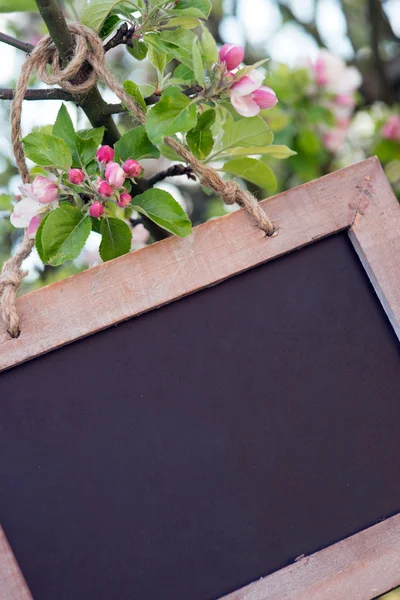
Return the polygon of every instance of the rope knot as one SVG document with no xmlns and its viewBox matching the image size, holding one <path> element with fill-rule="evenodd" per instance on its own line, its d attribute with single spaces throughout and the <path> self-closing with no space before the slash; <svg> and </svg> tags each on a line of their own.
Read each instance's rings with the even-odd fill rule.
<svg viewBox="0 0 400 600">
<path fill-rule="evenodd" d="M 25 272 L 21 272 L 18 268 L 18 272 L 5 269 L 0 277 L 0 287 L 10 286 L 18 288 L 23 278 L 27 273 Z"/>
<path fill-rule="evenodd" d="M 96 85 L 98 78 L 97 71 L 91 68 L 89 72 L 84 72 L 85 80 L 81 82 L 77 81 L 76 77 L 86 62 L 91 64 L 94 57 L 99 63 L 104 63 L 104 51 L 100 38 L 92 31 L 88 28 L 79 24 L 73 24 L 68 27 L 75 40 L 74 54 L 68 64 L 62 69 L 60 56 L 56 47 L 50 36 L 42 38 L 32 52 L 31 59 L 37 70 L 40 79 L 45 83 L 51 85 L 57 84 L 66 91 L 75 94 L 82 94 L 87 92 Z M 51 67 L 51 70 L 48 69 L 48 63 Z"/>
</svg>

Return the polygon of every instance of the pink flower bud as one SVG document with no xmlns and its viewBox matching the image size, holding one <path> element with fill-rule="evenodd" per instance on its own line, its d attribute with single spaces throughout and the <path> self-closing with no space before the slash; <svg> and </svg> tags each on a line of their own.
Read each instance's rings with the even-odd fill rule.
<svg viewBox="0 0 400 600">
<path fill-rule="evenodd" d="M 41 204 L 48 204 L 56 200 L 58 196 L 58 189 L 57 184 L 53 181 L 43 176 L 39 175 L 33 180 L 32 185 L 32 193 Z"/>
<path fill-rule="evenodd" d="M 99 219 L 104 212 L 104 208 L 102 204 L 100 202 L 96 201 L 90 207 L 89 211 L 91 216 L 95 218 Z"/>
<path fill-rule="evenodd" d="M 257 104 L 261 109 L 267 109 L 271 108 L 277 104 L 278 100 L 274 91 L 270 88 L 266 86 L 261 86 L 260 88 L 251 93 L 251 97 Z"/>
<path fill-rule="evenodd" d="M 400 140 L 400 115 L 392 115 L 386 122 L 383 127 L 381 131 L 382 136 L 387 139 Z"/>
<path fill-rule="evenodd" d="M 104 163 L 108 163 L 113 160 L 114 156 L 114 151 L 110 146 L 106 145 L 100 147 L 96 154 L 96 157 L 98 161 Z"/>
<path fill-rule="evenodd" d="M 115 188 L 120 188 L 125 181 L 126 176 L 124 170 L 120 166 L 120 165 L 114 162 L 108 162 L 105 172 L 105 176 L 109 184 Z"/>
<path fill-rule="evenodd" d="M 77 185 L 81 184 L 84 180 L 85 179 L 85 175 L 81 169 L 80 169 L 74 168 L 76 169 L 70 169 L 68 172 L 68 178 L 71 183 Z"/>
<path fill-rule="evenodd" d="M 244 58 L 244 50 L 241 46 L 237 46 L 232 44 L 224 44 L 219 51 L 219 58 L 220 62 L 224 62 L 228 70 L 230 71 L 238 67 L 242 62 Z"/>
<path fill-rule="evenodd" d="M 99 182 L 98 183 L 98 191 L 101 196 L 107 198 L 107 197 L 111 197 L 113 194 L 113 190 L 110 186 L 106 181 L 101 181 Z"/>
<path fill-rule="evenodd" d="M 123 192 L 120 196 L 118 201 L 117 202 L 118 206 L 124 208 L 127 206 L 128 206 L 132 199 L 132 196 L 127 192 Z"/>
<path fill-rule="evenodd" d="M 137 177 L 141 174 L 142 170 L 142 166 L 135 160 L 131 159 L 128 159 L 122 166 L 123 170 L 127 176 L 133 178 Z"/>
</svg>

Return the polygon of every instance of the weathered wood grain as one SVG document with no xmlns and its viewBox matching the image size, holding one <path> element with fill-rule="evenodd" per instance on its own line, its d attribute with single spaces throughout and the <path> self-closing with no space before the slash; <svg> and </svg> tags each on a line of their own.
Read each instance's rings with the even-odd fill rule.
<svg viewBox="0 0 400 600">
<path fill-rule="evenodd" d="M 0 600 L 32 600 L 32 597 L 23 577 L 16 560 L 6 538 L 2 528 L 0 525 Z"/>
<path fill-rule="evenodd" d="M 400 339 L 400 211 L 399 204 L 386 177 L 382 172 L 373 177 L 367 177 L 359 188 L 359 200 L 358 213 L 349 232 L 350 238 L 390 321 L 399 339 Z"/>
<path fill-rule="evenodd" d="M 364 185 L 365 177 L 383 177 L 378 161 L 372 158 L 262 202 L 279 231 L 269 239 L 252 224 L 243 210 L 196 227 L 191 235 L 184 239 L 170 238 L 19 298 L 18 307 L 21 317 L 21 336 L 12 340 L 0 326 L 0 371 L 131 317 L 170 302 L 334 233 L 350 227 L 357 212 L 360 186 Z"/>
<path fill-rule="evenodd" d="M 303 559 L 267 577 L 226 596 L 222 600 L 370 600 L 400 584 L 400 514 L 391 518 L 321 551 Z"/>
</svg>

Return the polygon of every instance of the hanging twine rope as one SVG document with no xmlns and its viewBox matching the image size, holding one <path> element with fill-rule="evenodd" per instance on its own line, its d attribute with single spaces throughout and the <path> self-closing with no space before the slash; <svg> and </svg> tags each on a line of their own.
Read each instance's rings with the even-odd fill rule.
<svg viewBox="0 0 400 600">
<path fill-rule="evenodd" d="M 146 121 L 146 114 L 125 91 L 106 66 L 103 45 L 97 34 L 87 27 L 80 24 L 73 24 L 68 27 L 75 40 L 74 55 L 66 67 L 62 68 L 59 54 L 50 36 L 42 38 L 24 63 L 16 88 L 11 113 L 12 145 L 18 168 L 24 183 L 30 183 L 30 177 L 26 162 L 22 143 L 21 124 L 22 105 L 32 72 L 36 70 L 42 82 L 52 85 L 57 84 L 64 90 L 77 95 L 87 93 L 96 83 L 99 78 L 114 92 L 137 120 L 144 125 Z M 163 141 L 184 160 L 198 177 L 201 184 L 211 189 L 222 198 L 225 203 L 229 205 L 236 203 L 245 209 L 259 227 L 269 236 L 274 233 L 274 226 L 251 193 L 244 190 L 234 181 L 224 181 L 214 169 L 200 162 L 179 142 L 170 136 Z M 34 243 L 26 233 L 22 245 L 15 255 L 4 264 L 0 278 L 0 294 L 2 317 L 9 333 L 13 337 L 19 336 L 19 319 L 16 308 L 16 300 L 18 287 L 27 273 L 21 270 L 22 261 L 29 255 Z M 93 69 L 83 83 L 75 83 L 71 81 L 78 73 L 86 61 Z"/>
</svg>

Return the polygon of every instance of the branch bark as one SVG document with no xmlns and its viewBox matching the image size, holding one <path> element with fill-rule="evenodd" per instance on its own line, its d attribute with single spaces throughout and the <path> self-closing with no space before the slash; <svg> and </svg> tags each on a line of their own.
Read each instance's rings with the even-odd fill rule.
<svg viewBox="0 0 400 600">
<path fill-rule="evenodd" d="M 76 102 L 77 98 L 67 92 L 63 90 L 58 88 L 52 89 L 29 89 L 25 95 L 24 99 L 29 101 L 50 100 L 56 100 L 71 101 Z M 15 89 L 0 88 L 0 100 L 12 100 L 14 97 Z"/>
<path fill-rule="evenodd" d="M 60 8 L 55 0 L 36 0 L 39 11 L 58 50 L 61 58 L 63 62 L 68 62 L 73 53 L 74 45 L 74 41 L 69 32 L 65 18 Z M 112 146 L 120 137 L 117 127 L 111 116 L 104 113 L 107 103 L 103 100 L 97 87 L 94 87 L 86 94 L 77 100 L 77 104 L 83 109 L 93 127 L 105 126 L 104 142 Z M 85 68 L 87 74 L 87 67 L 84 66 L 82 75 L 85 75 Z"/>
<path fill-rule="evenodd" d="M 0 42 L 6 43 L 6 44 L 28 53 L 29 53 L 33 50 L 34 46 L 32 44 L 26 43 L 6 34 L 0 32 Z"/>
</svg>

